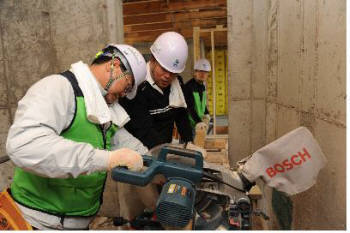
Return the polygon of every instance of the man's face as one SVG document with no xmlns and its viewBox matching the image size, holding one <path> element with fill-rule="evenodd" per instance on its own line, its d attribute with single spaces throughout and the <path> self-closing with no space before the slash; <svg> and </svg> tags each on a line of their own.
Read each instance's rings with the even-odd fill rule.
<svg viewBox="0 0 350 233">
<path fill-rule="evenodd" d="M 172 73 L 163 68 L 156 60 L 153 60 L 152 62 L 151 69 L 151 73 L 152 77 L 156 84 L 159 88 L 164 89 L 169 86 L 176 77 L 177 75 L 176 73 Z"/>
<path fill-rule="evenodd" d="M 120 98 L 124 97 L 131 91 L 134 84 L 134 80 L 133 76 L 129 74 L 123 75 L 123 74 L 119 66 L 120 65 L 115 65 L 112 75 L 113 78 L 116 79 L 112 84 L 108 91 L 108 92 L 105 97 L 107 104 L 112 104 Z"/>
<path fill-rule="evenodd" d="M 197 81 L 202 83 L 206 81 L 208 77 L 209 73 L 209 72 L 204 71 L 200 71 L 196 70 L 194 74 L 194 77 Z"/>
</svg>

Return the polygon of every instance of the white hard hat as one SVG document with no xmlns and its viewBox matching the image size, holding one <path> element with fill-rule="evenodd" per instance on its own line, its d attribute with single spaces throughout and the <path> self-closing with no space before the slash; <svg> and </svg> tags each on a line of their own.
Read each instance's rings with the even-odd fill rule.
<svg viewBox="0 0 350 233">
<path fill-rule="evenodd" d="M 197 60 L 194 66 L 194 70 L 204 71 L 209 72 L 211 71 L 211 67 L 210 62 L 206 59 L 201 59 Z"/>
<path fill-rule="evenodd" d="M 145 80 L 146 74 L 146 63 L 144 58 L 140 52 L 138 50 L 131 46 L 124 44 L 111 44 L 106 47 L 111 46 L 112 46 L 116 48 L 120 51 L 127 61 L 128 64 L 125 64 L 125 60 L 123 63 L 123 58 L 121 58 L 122 63 L 127 66 L 128 65 L 129 65 L 133 76 L 135 81 L 133 88 L 127 95 L 128 100 L 129 99 L 133 99 L 135 97 L 137 90 L 138 85 L 139 85 Z"/>
<path fill-rule="evenodd" d="M 181 73 L 185 68 L 186 63 L 188 55 L 188 46 L 183 36 L 176 32 L 166 32 L 158 36 L 154 43 L 150 48 L 151 52 L 159 64 L 164 68 L 169 71 L 173 73 Z"/>
</svg>

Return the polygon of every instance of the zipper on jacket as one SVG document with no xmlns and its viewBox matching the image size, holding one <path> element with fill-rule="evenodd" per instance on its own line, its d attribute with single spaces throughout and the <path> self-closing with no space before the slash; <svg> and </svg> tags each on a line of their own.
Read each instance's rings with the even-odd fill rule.
<svg viewBox="0 0 350 233">
<path fill-rule="evenodd" d="M 99 127 L 100 127 L 103 138 L 103 149 L 107 149 L 106 146 L 106 133 L 110 128 L 112 125 L 112 123 L 110 123 L 110 124 L 105 130 L 105 126 L 104 128 L 105 125 L 99 125 Z"/>
<path fill-rule="evenodd" d="M 106 133 L 104 129 L 103 125 L 99 125 L 99 127 L 100 127 L 103 138 L 103 149 L 106 149 Z"/>
</svg>

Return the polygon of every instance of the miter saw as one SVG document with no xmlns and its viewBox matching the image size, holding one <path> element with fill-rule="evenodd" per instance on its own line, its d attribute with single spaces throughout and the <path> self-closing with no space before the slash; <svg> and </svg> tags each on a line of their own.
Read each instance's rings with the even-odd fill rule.
<svg viewBox="0 0 350 233">
<path fill-rule="evenodd" d="M 150 183 L 155 176 L 160 174 L 164 176 L 166 181 L 162 186 L 155 210 L 146 212 L 142 215 L 130 221 L 120 218 L 115 218 L 115 225 L 120 225 L 128 223 L 135 229 L 187 229 L 204 230 L 227 229 L 251 229 L 251 216 L 255 213 L 247 193 L 254 184 L 248 181 L 244 176 L 239 173 L 223 167 L 203 162 L 203 155 L 198 151 L 175 147 L 170 145 L 162 145 L 152 151 L 152 155 L 143 155 L 144 165 L 147 169 L 141 172 L 137 172 L 131 171 L 123 167 L 117 167 L 112 170 L 112 178 L 116 181 L 140 186 L 144 186 Z M 267 219 L 269 218 L 263 214 Z"/>
</svg>

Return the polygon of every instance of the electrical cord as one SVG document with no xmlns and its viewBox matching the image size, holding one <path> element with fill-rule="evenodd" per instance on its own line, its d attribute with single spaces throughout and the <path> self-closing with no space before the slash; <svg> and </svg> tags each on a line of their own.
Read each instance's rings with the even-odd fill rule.
<svg viewBox="0 0 350 233">
<path fill-rule="evenodd" d="M 203 171 L 203 177 L 208 178 L 216 182 L 218 182 L 226 185 L 234 189 L 243 193 L 247 192 L 246 191 L 233 186 L 232 185 L 225 182 L 220 178 L 216 176 L 215 175 L 205 171 Z"/>
</svg>

